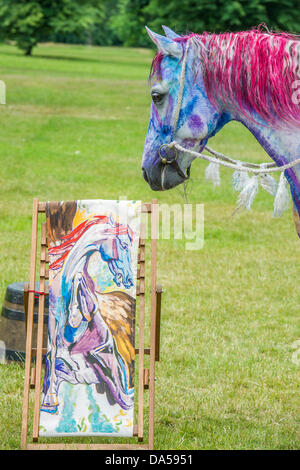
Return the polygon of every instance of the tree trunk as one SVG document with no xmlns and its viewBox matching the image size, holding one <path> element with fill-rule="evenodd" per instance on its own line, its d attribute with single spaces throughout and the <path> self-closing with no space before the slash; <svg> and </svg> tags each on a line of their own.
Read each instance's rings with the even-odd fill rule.
<svg viewBox="0 0 300 470">
<path fill-rule="evenodd" d="M 25 51 L 25 55 L 27 56 L 31 56 L 32 54 L 33 45 L 32 47 L 30 44 L 30 47 L 29 45 Z"/>
</svg>

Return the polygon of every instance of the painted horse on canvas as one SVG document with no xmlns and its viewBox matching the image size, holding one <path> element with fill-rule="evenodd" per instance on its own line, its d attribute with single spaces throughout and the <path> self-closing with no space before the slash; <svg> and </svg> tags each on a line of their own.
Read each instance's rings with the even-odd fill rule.
<svg viewBox="0 0 300 470">
<path fill-rule="evenodd" d="M 110 271 L 113 285 L 129 289 L 133 284 L 130 255 L 130 246 L 132 242 L 132 231 L 128 225 L 120 224 L 106 216 L 93 216 L 74 228 L 71 233 L 63 237 L 60 244 L 49 249 L 50 267 L 54 275 L 49 292 L 49 304 L 54 315 L 49 316 L 49 335 L 51 347 L 47 355 L 42 404 L 42 410 L 52 413 L 56 412 L 58 405 L 58 390 L 61 382 L 96 384 L 97 392 L 105 393 L 110 404 L 118 403 L 123 409 L 128 409 L 132 406 L 133 394 L 133 387 L 130 370 L 132 357 L 122 357 L 119 351 L 128 352 L 128 347 L 119 348 L 110 328 L 109 315 L 114 318 L 113 330 L 117 329 L 118 316 L 128 317 L 132 313 L 129 298 L 125 292 L 101 293 L 89 271 L 91 260 L 97 256 L 96 264 L 106 263 Z M 118 315 L 112 315 L 112 307 L 118 311 Z M 124 330 L 121 317 L 119 327 Z"/>
<path fill-rule="evenodd" d="M 300 37 L 285 33 L 269 33 L 258 29 L 236 33 L 212 34 L 208 33 L 179 36 L 167 27 L 163 27 L 167 37 L 154 33 L 147 28 L 148 34 L 159 50 L 153 61 L 150 74 L 152 104 L 150 121 L 144 148 L 142 166 L 143 176 L 153 190 L 161 190 L 173 188 L 189 178 L 191 164 L 194 157 L 184 152 L 179 151 L 174 160 L 174 149 L 165 146 L 175 140 L 184 148 L 201 152 L 211 137 L 230 121 L 235 120 L 246 126 L 265 150 L 279 167 L 300 158 Z M 297 232 L 300 237 L 300 163 L 284 171 L 290 186 Z M 184 81 L 181 80 L 181 71 L 185 60 Z M 181 96 L 180 110 L 177 110 L 178 96 Z M 162 148 L 164 161 L 161 157 Z M 166 161 L 174 163 L 167 165 Z"/>
</svg>

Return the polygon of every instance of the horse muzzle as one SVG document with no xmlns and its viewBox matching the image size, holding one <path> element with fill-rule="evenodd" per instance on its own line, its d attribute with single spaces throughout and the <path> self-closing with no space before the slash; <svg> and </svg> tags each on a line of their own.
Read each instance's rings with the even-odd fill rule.
<svg viewBox="0 0 300 470">
<path fill-rule="evenodd" d="M 144 179 L 149 185 L 151 189 L 155 191 L 168 190 L 182 183 L 190 177 L 190 164 L 185 170 L 181 168 L 178 157 L 178 153 L 175 147 L 170 148 L 167 144 L 163 144 L 158 151 L 159 158 L 157 163 L 152 166 L 143 167 L 142 170 Z"/>
</svg>

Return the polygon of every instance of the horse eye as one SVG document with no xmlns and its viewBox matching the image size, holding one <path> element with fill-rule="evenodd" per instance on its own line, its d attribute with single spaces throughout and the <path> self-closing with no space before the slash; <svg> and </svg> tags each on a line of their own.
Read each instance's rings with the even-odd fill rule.
<svg viewBox="0 0 300 470">
<path fill-rule="evenodd" d="M 152 99 L 155 104 L 160 104 L 162 101 L 164 95 L 156 91 L 153 91 L 151 94 Z"/>
</svg>

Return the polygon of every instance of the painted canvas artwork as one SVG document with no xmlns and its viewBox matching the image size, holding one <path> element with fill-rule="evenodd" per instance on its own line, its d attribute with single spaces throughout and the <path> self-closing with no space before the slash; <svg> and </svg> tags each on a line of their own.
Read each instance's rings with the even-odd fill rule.
<svg viewBox="0 0 300 470">
<path fill-rule="evenodd" d="M 137 257 L 139 238 L 141 205 L 139 201 L 80 200 L 71 202 L 48 203 L 46 209 L 49 255 L 49 313 L 47 354 L 40 415 L 40 436 L 74 435 L 133 436 L 134 376 L 135 349 L 134 345 Z"/>
</svg>

